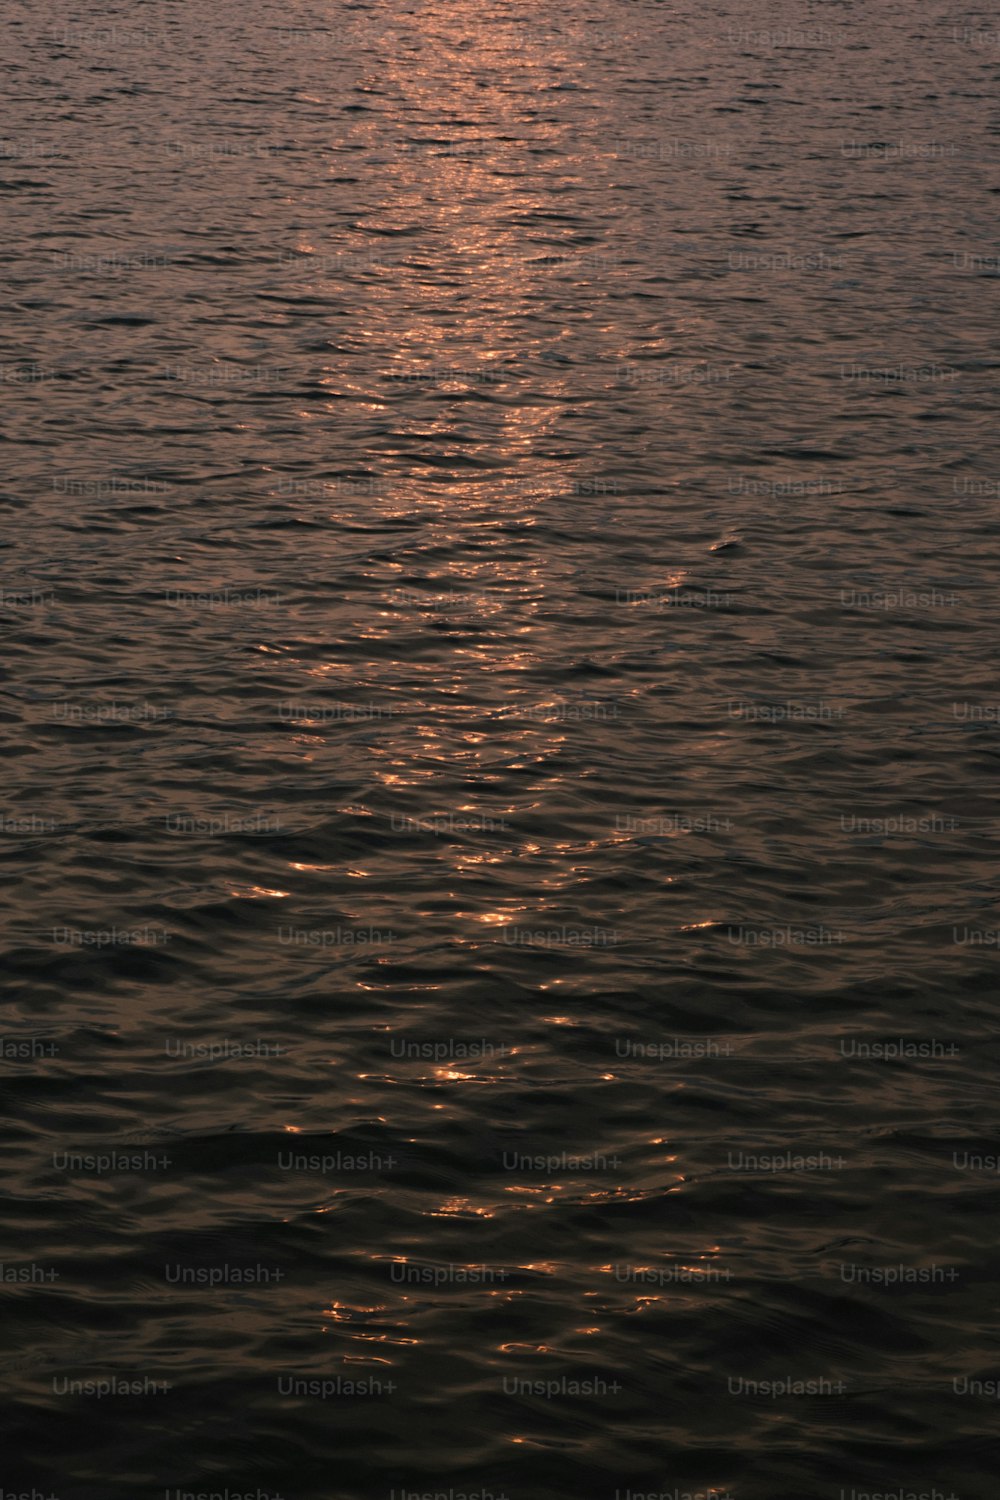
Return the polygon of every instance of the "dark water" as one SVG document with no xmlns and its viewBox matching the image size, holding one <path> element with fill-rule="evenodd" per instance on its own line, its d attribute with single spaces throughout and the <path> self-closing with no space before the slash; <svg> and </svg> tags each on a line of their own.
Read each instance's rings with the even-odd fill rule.
<svg viewBox="0 0 1000 1500">
<path fill-rule="evenodd" d="M 746 1500 L 914 1490 L 992 1497 L 996 1474 L 998 770 L 997 106 L 1000 29 L 991 15 L 935 0 L 749 9 L 620 0 L 99 6 L 11 3 L 5 28 L 2 634 L 6 1166 L 2 1487 L 86 1500 L 207 1492 L 329 1500 L 420 1492 L 562 1498 L 717 1491 Z"/>
</svg>

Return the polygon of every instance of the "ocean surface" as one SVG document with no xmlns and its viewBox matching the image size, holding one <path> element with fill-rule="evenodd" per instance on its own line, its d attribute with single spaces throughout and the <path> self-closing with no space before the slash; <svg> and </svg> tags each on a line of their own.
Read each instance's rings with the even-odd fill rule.
<svg viewBox="0 0 1000 1500">
<path fill-rule="evenodd" d="M 401 1499 L 624 1500 L 641 1495 L 844 1500 L 883 1491 L 993 1500 L 1000 1450 L 998 994 L 1000 456 L 997 391 L 1000 21 L 942 0 L 730 5 L 627 0 L 318 0 L 113 4 L 10 1 L 4 24 L 0 551 L 4 1165 L 0 1489 L 72 1500 Z"/>
</svg>

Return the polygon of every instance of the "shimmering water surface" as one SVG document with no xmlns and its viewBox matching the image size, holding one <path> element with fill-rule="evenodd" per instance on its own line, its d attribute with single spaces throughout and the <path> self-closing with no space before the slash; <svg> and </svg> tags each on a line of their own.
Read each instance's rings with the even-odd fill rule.
<svg viewBox="0 0 1000 1500">
<path fill-rule="evenodd" d="M 2 1295 L 8 1330 L 0 1485 L 80 1500 L 213 1491 L 316 1500 L 483 1491 L 517 1500 L 717 1490 L 747 1500 L 934 1488 L 975 1500 L 995 1494 L 997 1103 L 998 458 L 996 384 L 998 26 L 994 16 L 936 0 L 745 7 L 630 0 L 79 4 L 9 4 L 0 148 L 4 235 L 2 656 L 6 1165 Z"/>
</svg>

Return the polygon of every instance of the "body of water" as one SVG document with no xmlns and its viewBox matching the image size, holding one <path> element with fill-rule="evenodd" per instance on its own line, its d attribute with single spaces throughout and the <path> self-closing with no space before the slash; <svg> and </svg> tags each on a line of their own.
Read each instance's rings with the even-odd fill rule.
<svg viewBox="0 0 1000 1500">
<path fill-rule="evenodd" d="M 602 0 L 112 6 L 11 3 L 0 130 L 3 259 L 2 652 L 5 1168 L 3 1488 L 83 1500 L 212 1492 L 303 1500 L 398 1500 L 414 1492 L 534 1500 L 694 1494 L 777 1500 L 914 1490 L 985 1500 L 995 1489 L 998 837 L 997 85 L 997 18 L 935 0 L 755 7 Z"/>
</svg>

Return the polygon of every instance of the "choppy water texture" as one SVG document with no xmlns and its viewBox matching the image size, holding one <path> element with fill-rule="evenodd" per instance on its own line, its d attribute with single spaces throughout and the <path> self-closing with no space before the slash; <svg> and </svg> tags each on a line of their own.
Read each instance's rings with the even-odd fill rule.
<svg viewBox="0 0 1000 1500">
<path fill-rule="evenodd" d="M 747 9 L 614 0 L 73 6 L 41 2 L 8 14 L 0 175 L 5 211 L 3 649 L 6 1170 L 3 1484 L 79 1500 L 213 1490 L 331 1500 L 436 1490 L 541 1498 L 718 1489 L 746 1500 L 933 1487 L 966 1499 L 994 1494 L 996 1382 L 997 668 L 997 27 L 988 15 L 935 1 Z M 103 1398 L 73 1381 L 150 1382 Z M 744 1381 L 815 1382 L 775 1394 Z"/>
</svg>

